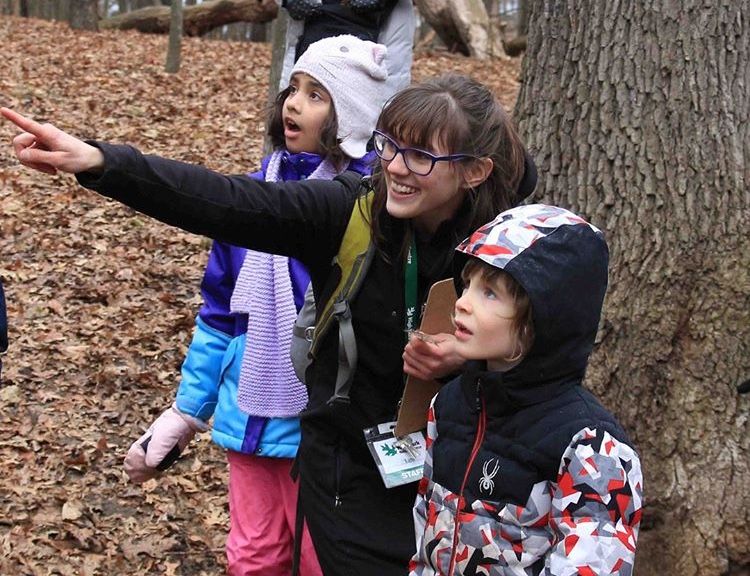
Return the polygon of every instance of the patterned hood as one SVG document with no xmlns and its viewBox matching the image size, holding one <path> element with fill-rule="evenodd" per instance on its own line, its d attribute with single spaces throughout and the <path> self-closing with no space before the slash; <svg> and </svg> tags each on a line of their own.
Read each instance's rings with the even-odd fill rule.
<svg viewBox="0 0 750 576">
<path fill-rule="evenodd" d="M 453 276 L 460 287 L 460 273 L 468 258 L 475 257 L 510 274 L 526 291 L 530 298 L 536 338 L 530 352 L 521 363 L 503 376 L 506 385 L 556 386 L 566 382 L 581 381 L 593 346 L 607 285 L 608 250 L 601 231 L 573 213 L 558 207 L 540 204 L 531 204 L 507 210 L 478 230 L 458 246 Z"/>
</svg>

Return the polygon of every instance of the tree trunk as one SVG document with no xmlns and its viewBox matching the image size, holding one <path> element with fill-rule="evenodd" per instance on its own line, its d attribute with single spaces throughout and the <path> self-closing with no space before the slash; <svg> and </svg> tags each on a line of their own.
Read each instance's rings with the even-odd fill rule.
<svg viewBox="0 0 750 576">
<path fill-rule="evenodd" d="M 281 76 L 282 74 L 286 44 L 286 32 L 289 17 L 286 10 L 282 10 L 271 25 L 271 40 L 272 52 L 271 65 L 269 71 L 269 85 L 267 95 L 266 108 L 270 109 L 277 96 L 282 80 Z M 272 149 L 272 144 L 269 136 L 266 134 L 264 140 L 263 155 L 265 156 L 271 153 Z"/>
<path fill-rule="evenodd" d="M 561 205 L 586 215 L 606 232 L 611 252 L 610 287 L 597 345 L 588 374 L 588 383 L 620 418 L 641 453 L 645 478 L 645 507 L 635 571 L 640 576 L 750 575 L 750 396 L 738 396 L 735 386 L 750 375 L 750 100 L 750 30 L 741 2 L 706 3 L 700 0 L 625 2 L 570 0 L 564 3 L 530 0 L 531 12 L 523 83 L 516 111 L 521 130 L 540 167 L 537 200 Z"/>
<path fill-rule="evenodd" d="M 468 55 L 469 49 L 461 38 L 454 22 L 450 14 L 450 9 L 448 0 L 415 0 L 414 3 L 417 7 L 420 15 L 432 28 L 438 36 L 450 51 L 459 52 Z"/>
<path fill-rule="evenodd" d="M 504 54 L 498 31 L 491 24 L 483 0 L 416 0 L 420 14 L 431 26 L 449 50 L 458 52 L 481 59 Z"/>
<path fill-rule="evenodd" d="M 182 0 L 171 0 L 170 28 L 167 55 L 165 69 L 167 73 L 175 73 L 179 71 L 180 65 L 182 31 L 183 29 L 183 9 Z"/>
<path fill-rule="evenodd" d="M 490 57 L 504 55 L 499 30 L 492 27 L 486 9 L 482 0 L 454 0 L 449 2 L 449 13 L 462 40 L 468 49 L 470 56 L 480 59 L 486 59 Z"/>
<path fill-rule="evenodd" d="M 70 5 L 69 24 L 72 29 L 78 29 L 98 31 L 98 17 L 97 0 L 70 0 Z"/>
<path fill-rule="evenodd" d="M 183 9 L 183 32 L 189 36 L 199 36 L 216 27 L 235 22 L 247 22 L 264 23 L 270 21 L 277 15 L 278 7 L 275 0 L 210 0 L 194 6 L 188 6 Z M 100 21 L 100 29 L 134 29 L 147 33 L 165 34 L 169 31 L 170 11 L 168 7 L 161 6 L 145 8 Z"/>
<path fill-rule="evenodd" d="M 526 36 L 528 33 L 529 11 L 530 7 L 529 5 L 532 0 L 518 0 L 518 13 L 517 36 Z"/>
</svg>

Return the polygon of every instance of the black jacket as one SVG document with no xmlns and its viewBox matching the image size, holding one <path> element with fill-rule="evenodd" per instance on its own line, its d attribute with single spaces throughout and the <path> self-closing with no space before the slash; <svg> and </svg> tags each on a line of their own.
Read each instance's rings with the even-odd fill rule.
<svg viewBox="0 0 750 576">
<path fill-rule="evenodd" d="M 364 441 L 363 428 L 394 419 L 403 388 L 402 351 L 405 343 L 403 269 L 398 257 L 406 223 L 381 214 L 386 244 L 374 260 L 352 308 L 359 357 L 350 395 L 352 404 L 328 406 L 336 378 L 338 339 L 333 329 L 322 342 L 319 356 L 306 373 L 310 397 L 307 410 L 301 415 L 302 437 L 299 451 L 300 497 L 324 574 L 387 576 L 406 573 L 408 561 L 414 551 L 412 509 L 416 493 L 416 484 L 386 490 Z M 331 285 L 331 260 L 336 254 L 360 188 L 348 185 L 342 180 L 293 182 L 281 184 L 261 182 L 242 176 L 226 177 L 200 167 L 140 154 L 135 148 L 97 143 L 105 156 L 106 171 L 99 177 L 79 173 L 81 184 L 169 224 L 239 246 L 294 257 L 308 266 L 317 301 Z M 420 306 L 432 282 L 450 277 L 453 249 L 468 233 L 468 208 L 464 208 L 453 221 L 444 223 L 428 242 L 418 243 Z"/>
</svg>

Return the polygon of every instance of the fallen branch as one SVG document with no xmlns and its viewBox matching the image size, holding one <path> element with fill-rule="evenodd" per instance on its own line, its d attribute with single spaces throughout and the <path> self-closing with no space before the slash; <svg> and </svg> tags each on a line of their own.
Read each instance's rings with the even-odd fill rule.
<svg viewBox="0 0 750 576">
<path fill-rule="evenodd" d="M 274 19 L 278 11 L 276 0 L 211 0 L 198 5 L 184 7 L 183 20 L 183 33 L 188 36 L 200 36 L 217 27 L 236 22 L 266 23 Z M 123 30 L 134 29 L 144 33 L 165 34 L 169 32 L 170 18 L 170 9 L 167 5 L 144 8 L 99 21 L 99 29 L 116 29 Z"/>
</svg>

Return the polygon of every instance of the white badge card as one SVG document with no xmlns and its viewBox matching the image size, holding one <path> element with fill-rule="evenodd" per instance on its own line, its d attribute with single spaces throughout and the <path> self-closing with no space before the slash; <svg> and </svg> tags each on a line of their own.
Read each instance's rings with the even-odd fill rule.
<svg viewBox="0 0 750 576">
<path fill-rule="evenodd" d="M 368 447 L 374 459 L 387 489 L 417 481 L 422 478 L 425 458 L 425 438 L 421 432 L 414 432 L 400 438 L 396 438 L 393 432 L 397 422 L 388 422 L 371 428 L 365 429 L 364 432 Z"/>
</svg>

